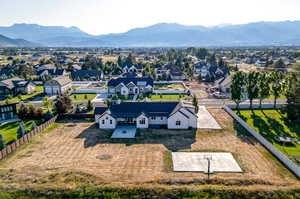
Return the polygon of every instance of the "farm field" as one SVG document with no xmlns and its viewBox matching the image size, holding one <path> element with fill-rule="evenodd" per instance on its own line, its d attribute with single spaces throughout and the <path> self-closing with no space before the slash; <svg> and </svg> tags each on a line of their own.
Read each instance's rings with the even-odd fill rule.
<svg viewBox="0 0 300 199">
<path fill-rule="evenodd" d="M 180 95 L 176 94 L 163 94 L 159 95 L 152 95 L 149 97 L 151 100 L 152 101 L 174 101 L 186 99 L 190 96 L 183 94 Z"/>
<path fill-rule="evenodd" d="M 71 100 L 74 101 L 78 102 L 82 102 L 90 100 L 93 100 L 96 96 L 96 94 L 72 94 L 70 97 Z"/>
<path fill-rule="evenodd" d="M 8 159 L 0 163 L 0 185 L 2 189 L 9 188 L 46 190 L 51 189 L 75 189 L 80 186 L 102 186 L 120 187 L 169 188 L 188 188 L 199 189 L 208 187 L 202 183 L 206 183 L 207 175 L 202 173 L 184 172 L 173 172 L 170 157 L 170 151 L 218 151 L 231 152 L 245 173 L 234 174 L 226 173 L 216 173 L 211 176 L 212 181 L 208 188 L 216 188 L 220 186 L 225 189 L 236 188 L 251 190 L 271 190 L 300 188 L 299 182 L 259 144 L 254 140 L 246 135 L 235 134 L 233 119 L 221 109 L 209 109 L 212 114 L 224 129 L 219 131 L 206 131 L 184 130 L 176 131 L 160 129 L 152 130 L 142 130 L 136 140 L 110 140 L 112 132 L 98 129 L 94 123 L 81 121 L 65 123 L 61 121 L 58 127 L 34 139 L 30 145 L 18 151 Z"/>
<path fill-rule="evenodd" d="M 12 123 L 5 124 L 1 126 L 0 127 L 0 133 L 3 135 L 5 144 L 9 143 L 17 139 L 17 131 L 19 127 L 20 123 L 21 122 L 14 122 Z M 25 121 L 24 123 L 26 127 L 26 131 L 30 131 L 30 128 L 31 130 L 33 120 L 27 120 L 29 121 Z M 41 121 L 35 120 L 35 122 L 37 126 L 41 124 Z"/>
<path fill-rule="evenodd" d="M 300 156 L 300 144 L 294 142 L 291 144 L 283 144 L 275 140 L 275 136 L 286 136 L 300 139 L 300 124 L 295 122 L 291 122 L 287 120 L 286 115 L 282 113 L 278 110 L 256 110 L 252 111 L 248 110 L 241 110 L 238 114 L 236 110 L 236 112 L 240 117 L 244 119 L 247 123 L 249 125 L 255 130 L 263 136 L 278 149 L 284 153 L 288 156 Z"/>
</svg>

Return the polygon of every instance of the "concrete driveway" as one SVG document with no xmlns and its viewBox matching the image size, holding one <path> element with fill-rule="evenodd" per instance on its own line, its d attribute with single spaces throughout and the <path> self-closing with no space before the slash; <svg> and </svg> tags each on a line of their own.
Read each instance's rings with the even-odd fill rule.
<svg viewBox="0 0 300 199">
<path fill-rule="evenodd" d="M 202 129 L 217 130 L 222 129 L 220 125 L 217 122 L 207 110 L 205 107 L 206 106 L 199 106 L 199 110 L 197 114 L 198 117 L 197 126 L 198 129 Z"/>
</svg>

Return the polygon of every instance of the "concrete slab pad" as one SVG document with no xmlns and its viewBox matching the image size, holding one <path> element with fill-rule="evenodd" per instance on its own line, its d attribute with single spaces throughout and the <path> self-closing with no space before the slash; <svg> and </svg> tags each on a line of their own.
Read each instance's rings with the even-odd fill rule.
<svg viewBox="0 0 300 199">
<path fill-rule="evenodd" d="M 207 173 L 208 171 L 208 162 L 207 158 L 211 159 L 210 162 L 210 171 L 214 172 L 233 173 L 238 173 L 243 172 L 242 170 L 234 158 L 231 153 L 223 152 L 173 152 L 172 155 L 173 166 L 173 170 L 179 172 L 202 172 Z"/>
<path fill-rule="evenodd" d="M 117 127 L 113 133 L 111 137 L 112 138 L 135 138 L 136 131 L 136 127 L 134 126 L 117 126 Z"/>
<path fill-rule="evenodd" d="M 207 110 L 205 107 L 206 106 L 199 106 L 199 110 L 197 114 L 198 117 L 197 126 L 198 129 L 203 129 L 218 130 L 222 129 L 221 127 L 213 117 Z"/>
</svg>

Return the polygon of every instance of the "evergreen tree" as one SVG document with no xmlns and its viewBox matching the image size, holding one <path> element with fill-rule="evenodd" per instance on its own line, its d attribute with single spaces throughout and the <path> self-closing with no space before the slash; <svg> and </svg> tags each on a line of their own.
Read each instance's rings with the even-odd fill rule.
<svg viewBox="0 0 300 199">
<path fill-rule="evenodd" d="M 20 124 L 18 129 L 17 132 L 17 139 L 19 139 L 25 135 L 26 134 L 25 127 L 24 126 Z"/>
<path fill-rule="evenodd" d="M 0 134 L 0 150 L 4 149 L 5 147 L 4 138 L 3 140 L 3 136 L 4 135 Z"/>
<path fill-rule="evenodd" d="M 199 110 L 198 101 L 196 97 L 197 96 L 193 96 L 193 104 L 195 108 L 195 113 L 198 113 Z"/>
</svg>

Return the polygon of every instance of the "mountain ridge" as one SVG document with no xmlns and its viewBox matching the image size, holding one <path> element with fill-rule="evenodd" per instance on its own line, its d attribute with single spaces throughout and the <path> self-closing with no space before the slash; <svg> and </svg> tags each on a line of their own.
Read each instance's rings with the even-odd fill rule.
<svg viewBox="0 0 300 199">
<path fill-rule="evenodd" d="M 69 27 L 57 26 L 42 26 L 35 24 L 16 24 L 6 27 L 0 27 L 0 34 L 13 38 L 22 38 L 28 41 L 42 44 L 46 46 L 57 47 L 171 47 L 194 46 L 243 46 L 248 45 L 252 46 L 271 45 L 300 45 L 300 21 L 291 21 L 269 22 L 262 21 L 245 24 L 240 24 L 234 25 L 230 24 L 213 26 L 209 27 L 197 25 L 189 26 L 176 23 L 159 23 L 144 27 L 134 28 L 122 33 L 116 33 L 97 35 L 92 35 L 85 32 L 74 26 Z"/>
</svg>

